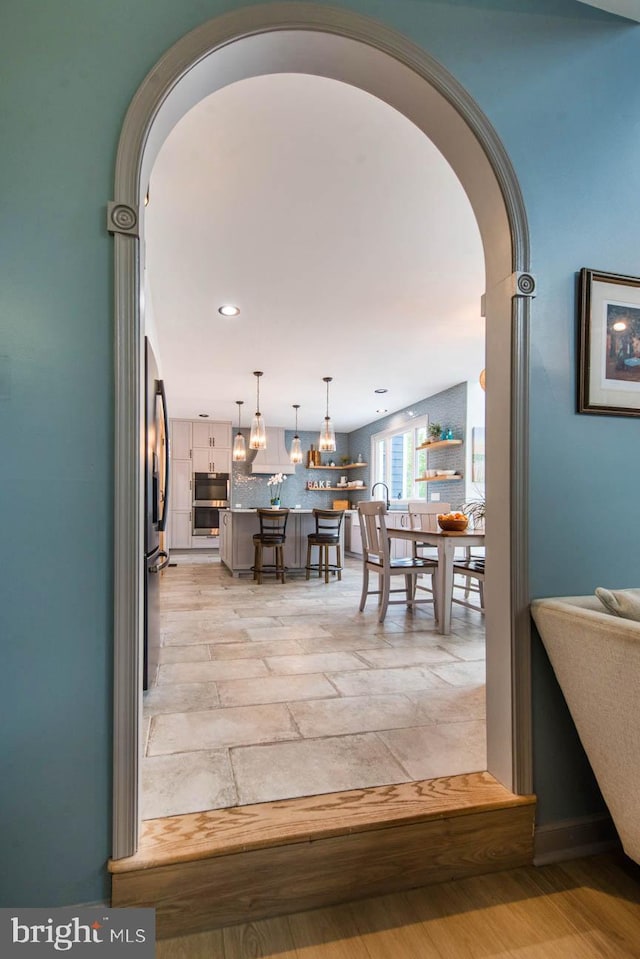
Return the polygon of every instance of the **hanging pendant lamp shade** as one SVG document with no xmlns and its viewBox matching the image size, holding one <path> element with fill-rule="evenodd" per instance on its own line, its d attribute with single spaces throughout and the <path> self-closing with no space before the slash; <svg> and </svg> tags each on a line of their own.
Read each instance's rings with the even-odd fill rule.
<svg viewBox="0 0 640 959">
<path fill-rule="evenodd" d="M 249 444 L 251 449 L 264 450 L 267 448 L 266 437 L 266 430 L 264 420 L 260 412 L 259 397 L 259 389 L 260 377 L 264 374 L 260 371 L 253 371 L 256 378 L 256 412 L 253 418 L 251 428 Z"/>
<path fill-rule="evenodd" d="M 245 439 L 240 430 L 241 422 L 241 408 L 243 404 L 243 401 L 236 401 L 238 408 L 238 431 L 235 436 L 233 445 L 232 458 L 234 462 L 246 461 L 246 448 Z"/>
<path fill-rule="evenodd" d="M 299 404 L 293 404 L 293 408 L 295 409 L 295 434 L 291 444 L 290 455 L 290 460 L 292 464 L 300 464 L 303 460 L 303 456 L 300 439 L 298 433 L 298 409 L 300 408 Z"/>
<path fill-rule="evenodd" d="M 332 380 L 332 377 L 323 377 L 323 381 L 327 384 L 326 415 L 324 420 L 324 424 L 319 437 L 319 450 L 322 452 L 336 451 L 336 443 L 334 430 L 329 415 L 329 384 Z"/>
</svg>

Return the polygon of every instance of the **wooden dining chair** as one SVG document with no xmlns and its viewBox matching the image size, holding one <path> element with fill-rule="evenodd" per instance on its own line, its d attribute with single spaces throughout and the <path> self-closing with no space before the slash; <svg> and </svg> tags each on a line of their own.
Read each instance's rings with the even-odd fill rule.
<svg viewBox="0 0 640 959">
<path fill-rule="evenodd" d="M 454 588 L 451 602 L 484 613 L 484 594 L 485 560 L 484 556 L 476 555 L 467 547 L 465 557 L 454 561 L 453 571 L 454 575 Z M 464 599 L 459 598 L 455 595 L 456 588 L 464 590 Z M 478 595 L 478 604 L 470 601 L 472 592 Z M 460 585 L 455 582 L 456 576 L 464 578 L 464 584 Z"/>
<path fill-rule="evenodd" d="M 391 559 L 389 537 L 385 521 L 386 506 L 383 502 L 373 501 L 358 504 L 359 519 L 362 539 L 363 573 L 363 583 L 359 610 L 363 612 L 368 595 L 378 595 L 378 621 L 383 622 L 389 605 L 403 604 L 413 611 L 414 606 L 427 603 L 433 603 L 433 598 L 423 599 L 415 599 L 417 578 L 420 573 L 428 572 L 432 573 L 437 566 L 437 562 L 415 556 Z M 404 588 L 391 589 L 391 577 L 404 576 Z M 369 589 L 369 572 L 377 573 L 378 579 L 378 590 Z M 405 599 L 390 600 L 390 594 L 404 592 Z"/>
<path fill-rule="evenodd" d="M 469 547 L 462 547 L 460 551 L 462 555 L 454 561 L 454 585 L 452 602 L 484 613 L 484 555 L 478 555 Z M 421 501 L 408 502 L 408 510 L 411 529 L 421 529 L 432 531 L 438 530 L 437 517 L 438 513 L 448 513 L 451 508 L 450 503 Z M 426 544 L 415 543 L 416 555 L 433 559 L 438 551 Z M 424 589 L 432 593 L 434 582 L 433 576 L 431 589 L 427 586 L 418 585 L 417 589 Z M 478 603 L 472 602 L 470 596 L 474 593 L 478 595 Z M 437 620 L 437 597 L 434 591 L 434 607 Z M 463 599 L 456 596 L 456 590 L 463 590 Z M 463 578 L 463 583 L 456 582 L 456 575 Z"/>
<path fill-rule="evenodd" d="M 441 502 L 429 502 L 421 500 L 418 501 L 409 501 L 408 506 L 410 529 L 420 529 L 431 532 L 438 531 L 437 515 L 441 513 L 448 513 L 451 508 L 449 503 Z M 429 544 L 416 542 L 414 546 L 417 555 L 437 560 L 437 549 Z"/>
<path fill-rule="evenodd" d="M 408 506 L 409 525 L 411 529 L 433 532 L 438 530 L 437 514 L 449 512 L 451 508 L 449 503 L 443 502 L 428 502 L 424 500 L 409 501 Z M 431 572 L 430 586 L 418 582 L 416 587 L 433 595 L 434 614 L 437 621 L 438 613 L 435 573 L 437 566 L 437 548 L 429 544 L 415 541 L 413 545 L 413 554 L 418 557 L 432 560 L 434 567 Z"/>
</svg>

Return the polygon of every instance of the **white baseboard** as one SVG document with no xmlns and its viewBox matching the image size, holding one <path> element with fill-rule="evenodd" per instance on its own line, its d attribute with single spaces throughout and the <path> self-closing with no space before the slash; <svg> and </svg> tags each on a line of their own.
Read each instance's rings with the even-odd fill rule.
<svg viewBox="0 0 640 959">
<path fill-rule="evenodd" d="M 544 865 L 613 850 L 621 850 L 621 844 L 613 823 L 608 813 L 569 819 L 536 827 L 534 834 L 534 865 Z"/>
</svg>

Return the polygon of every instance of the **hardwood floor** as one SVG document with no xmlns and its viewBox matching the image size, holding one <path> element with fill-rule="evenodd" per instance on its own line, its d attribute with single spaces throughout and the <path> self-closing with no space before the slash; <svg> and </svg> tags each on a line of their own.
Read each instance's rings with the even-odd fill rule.
<svg viewBox="0 0 640 959">
<path fill-rule="evenodd" d="M 420 783 L 405 784 L 173 817 L 145 824 L 136 856 L 111 862 L 113 907 L 156 907 L 156 937 L 164 938 L 306 910 L 445 881 L 452 878 L 499 871 L 531 862 L 535 798 L 514 796 L 485 772 Z"/>
<path fill-rule="evenodd" d="M 253 922 L 158 942 L 157 959 L 246 959 L 253 957 L 285 959 L 638 959 L 640 955 L 640 870 L 620 855 L 606 855 L 538 868 L 528 866 L 483 876 L 472 877 L 349 904 Z"/>
</svg>

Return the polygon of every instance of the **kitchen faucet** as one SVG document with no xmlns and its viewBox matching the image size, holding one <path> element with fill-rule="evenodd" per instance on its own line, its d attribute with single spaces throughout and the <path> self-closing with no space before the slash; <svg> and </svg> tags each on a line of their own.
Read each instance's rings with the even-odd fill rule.
<svg viewBox="0 0 640 959">
<path fill-rule="evenodd" d="M 382 482 L 376 482 L 371 489 L 371 495 L 373 499 L 373 497 L 375 488 L 379 485 L 385 488 L 386 494 L 386 509 L 389 510 L 390 508 L 390 496 L 389 489 L 386 483 Z"/>
</svg>

